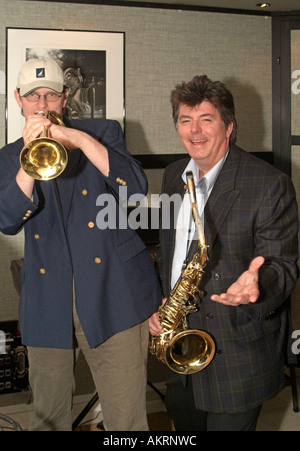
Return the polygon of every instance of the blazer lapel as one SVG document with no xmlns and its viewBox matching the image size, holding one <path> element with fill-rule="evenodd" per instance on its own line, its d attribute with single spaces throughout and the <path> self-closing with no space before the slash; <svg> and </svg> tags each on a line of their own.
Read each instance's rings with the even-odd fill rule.
<svg viewBox="0 0 300 451">
<path fill-rule="evenodd" d="M 20 154 L 24 144 L 23 138 L 19 138 L 14 144 L 13 151 L 10 156 L 11 160 L 13 161 L 17 171 L 20 169 Z"/>
<path fill-rule="evenodd" d="M 71 205 L 74 191 L 76 178 L 78 170 L 80 158 L 82 154 L 81 149 L 77 149 L 70 152 L 69 155 L 68 164 L 65 170 L 61 176 L 57 178 L 57 184 L 59 191 L 60 200 L 63 213 L 64 220 L 64 224 L 67 225 Z"/>
<path fill-rule="evenodd" d="M 224 165 L 216 181 L 213 189 L 204 209 L 204 230 L 206 243 L 208 246 L 208 256 L 211 253 L 217 236 L 219 233 L 223 223 L 236 199 L 240 191 L 235 189 L 235 182 L 237 170 L 239 163 L 239 155 L 231 149 Z M 198 241 L 193 240 L 189 253 L 189 261 L 197 251 L 198 247 Z"/>
<path fill-rule="evenodd" d="M 235 189 L 235 181 L 239 163 L 239 155 L 231 149 L 223 168 L 217 180 L 204 210 L 205 226 L 205 231 L 206 241 L 209 246 L 208 253 L 212 251 L 216 238 L 219 233 L 223 223 L 225 220 L 240 191 Z"/>
<path fill-rule="evenodd" d="M 49 216 L 49 221 L 53 221 L 53 229 L 60 233 L 53 233 L 53 238 L 58 242 L 60 247 L 65 254 L 66 258 L 69 258 L 68 251 L 68 247 L 66 233 L 66 228 L 73 195 L 75 186 L 76 174 L 80 158 L 81 152 L 78 148 L 78 150 L 73 150 L 69 155 L 68 165 L 63 173 L 57 179 L 46 181 L 36 181 L 33 194 L 33 201 L 40 204 L 44 202 L 48 202 Z"/>
</svg>

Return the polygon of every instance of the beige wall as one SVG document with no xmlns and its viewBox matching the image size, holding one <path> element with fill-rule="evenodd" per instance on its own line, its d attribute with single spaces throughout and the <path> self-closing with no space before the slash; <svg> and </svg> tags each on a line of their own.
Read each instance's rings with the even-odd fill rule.
<svg viewBox="0 0 300 451">
<path fill-rule="evenodd" d="M 133 154 L 182 153 L 172 122 L 169 101 L 170 92 L 176 83 L 189 80 L 196 74 L 205 74 L 214 79 L 219 79 L 227 83 L 235 96 L 239 126 L 238 144 L 249 151 L 271 151 L 272 106 L 271 95 L 271 21 L 269 17 L 172 10 L 58 3 L 12 0 L 0 0 L 0 78 L 5 75 L 6 41 L 6 27 L 87 30 L 110 31 L 124 31 L 126 41 L 125 62 L 126 138 L 129 151 Z M 10 276 L 10 261 L 22 255 L 23 237 L 5 237 L 0 235 L 0 320 L 16 319 L 18 300 Z M 0 95 L 0 146 L 5 145 L 5 93 Z M 154 193 L 159 191 L 161 171 L 147 171 L 151 189 Z"/>
</svg>

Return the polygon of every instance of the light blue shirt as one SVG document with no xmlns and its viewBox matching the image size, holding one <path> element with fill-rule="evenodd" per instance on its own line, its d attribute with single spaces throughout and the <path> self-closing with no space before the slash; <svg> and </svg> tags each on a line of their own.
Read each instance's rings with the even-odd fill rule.
<svg viewBox="0 0 300 451">
<path fill-rule="evenodd" d="M 183 264 L 186 258 L 190 246 L 193 239 L 197 239 L 195 232 L 195 224 L 192 217 L 192 211 L 188 191 L 184 195 L 182 203 L 179 210 L 176 226 L 176 234 L 175 247 L 172 265 L 171 287 L 173 288 L 181 274 Z M 228 155 L 228 150 L 226 155 L 208 172 L 199 180 L 199 169 L 195 160 L 191 159 L 181 176 L 185 184 L 187 185 L 186 172 L 192 171 L 194 179 L 197 203 L 197 208 L 202 224 L 204 224 L 204 208 L 214 186 L 216 180 Z"/>
</svg>

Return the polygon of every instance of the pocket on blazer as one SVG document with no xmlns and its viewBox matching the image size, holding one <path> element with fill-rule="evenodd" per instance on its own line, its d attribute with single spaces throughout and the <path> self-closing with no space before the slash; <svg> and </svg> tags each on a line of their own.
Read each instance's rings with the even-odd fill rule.
<svg viewBox="0 0 300 451">
<path fill-rule="evenodd" d="M 261 320 L 255 319 L 251 319 L 243 310 L 237 309 L 238 326 L 238 330 L 241 337 L 247 342 L 254 341 L 266 335 L 273 333 L 281 327 L 281 320 L 279 315 L 275 316 L 271 319 L 265 319 Z"/>
<path fill-rule="evenodd" d="M 122 262 L 125 263 L 130 260 L 137 255 L 146 250 L 146 247 L 144 243 L 138 236 L 134 236 L 134 237 L 127 241 L 116 246 L 116 249 L 119 256 Z"/>
</svg>

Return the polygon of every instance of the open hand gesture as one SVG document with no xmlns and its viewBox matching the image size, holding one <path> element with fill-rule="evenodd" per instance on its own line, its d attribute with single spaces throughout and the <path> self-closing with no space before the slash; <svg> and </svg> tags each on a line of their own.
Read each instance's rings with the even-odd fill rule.
<svg viewBox="0 0 300 451">
<path fill-rule="evenodd" d="M 228 290 L 227 293 L 223 293 L 219 295 L 212 295 L 211 300 L 227 305 L 235 306 L 243 304 L 255 303 L 259 297 L 258 272 L 265 260 L 263 257 L 255 257 L 251 262 L 248 270 L 243 273 L 236 282 L 231 285 Z"/>
</svg>

